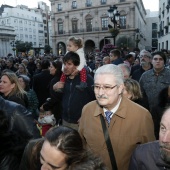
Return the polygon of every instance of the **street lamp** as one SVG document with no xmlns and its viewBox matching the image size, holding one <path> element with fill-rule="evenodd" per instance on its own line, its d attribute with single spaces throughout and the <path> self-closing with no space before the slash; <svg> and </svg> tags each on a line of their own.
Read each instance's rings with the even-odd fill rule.
<svg viewBox="0 0 170 170">
<path fill-rule="evenodd" d="M 15 52 L 16 48 L 14 47 L 16 47 L 16 43 L 17 42 L 13 41 L 11 42 L 10 43 L 10 44 L 12 48 L 14 55 L 15 58 Z"/>
<path fill-rule="evenodd" d="M 112 34 L 114 41 L 114 46 L 115 44 L 115 39 L 117 35 L 119 32 L 120 26 L 116 23 L 119 21 L 120 17 L 120 15 L 118 11 L 117 12 L 117 7 L 118 6 L 114 5 L 109 7 L 111 8 L 108 10 L 109 19 L 110 17 L 112 24 L 113 22 L 113 28 L 111 25 L 111 29 L 109 25 L 108 26 L 110 29 L 109 30 Z"/>
</svg>

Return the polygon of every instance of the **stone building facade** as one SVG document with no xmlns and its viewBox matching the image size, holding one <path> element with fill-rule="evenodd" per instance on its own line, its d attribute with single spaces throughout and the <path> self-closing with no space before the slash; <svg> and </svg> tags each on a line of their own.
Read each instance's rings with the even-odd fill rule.
<svg viewBox="0 0 170 170">
<path fill-rule="evenodd" d="M 159 2 L 159 18 L 158 35 L 158 48 L 159 50 L 163 49 L 170 50 L 170 0 L 162 0 L 160 1 Z"/>
<path fill-rule="evenodd" d="M 6 57 L 8 53 L 9 53 L 13 54 L 14 52 L 12 48 L 13 48 L 10 43 L 10 42 L 15 40 L 15 31 L 13 27 L 8 26 L 0 25 L 0 57 Z"/>
<path fill-rule="evenodd" d="M 50 0 L 51 4 L 51 14 L 53 33 L 52 37 L 53 47 L 53 53 L 57 54 L 62 53 L 63 55 L 66 51 L 66 42 L 69 36 L 78 36 L 82 37 L 84 41 L 85 51 L 87 53 L 93 51 L 97 49 L 101 51 L 104 44 L 107 43 L 113 43 L 113 38 L 103 38 L 111 35 L 108 31 L 108 24 L 113 25 L 113 24 L 108 16 L 108 10 L 111 6 L 116 5 L 120 15 L 119 26 L 120 24 L 120 32 L 116 38 L 117 41 L 122 35 L 126 37 L 132 40 L 134 45 L 131 47 L 129 43 L 125 44 L 130 48 L 134 48 L 136 43 L 135 44 L 136 31 L 138 27 L 139 32 L 139 36 L 142 35 L 137 45 L 141 49 L 145 48 L 145 42 L 147 41 L 147 37 L 145 37 L 145 32 L 147 31 L 145 27 L 146 23 L 145 17 L 146 13 L 142 0 L 100 0 L 96 1 L 92 0 L 86 0 L 82 1 L 78 0 Z"/>
</svg>

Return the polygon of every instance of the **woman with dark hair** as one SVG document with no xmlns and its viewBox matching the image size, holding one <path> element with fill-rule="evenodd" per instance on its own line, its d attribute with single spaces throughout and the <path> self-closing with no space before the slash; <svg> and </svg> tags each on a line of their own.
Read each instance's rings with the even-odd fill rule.
<svg viewBox="0 0 170 170">
<path fill-rule="evenodd" d="M 61 126 L 52 128 L 46 133 L 45 137 L 37 140 L 30 141 L 27 146 L 24 152 L 21 163 L 20 168 L 20 170 L 52 170 L 56 168 L 56 169 L 63 170 L 67 170 L 72 164 L 79 163 L 87 156 L 87 152 L 84 148 L 83 142 L 78 132 L 72 128 Z"/>
<path fill-rule="evenodd" d="M 158 141 L 159 137 L 160 123 L 162 116 L 162 115 L 165 109 L 169 106 L 170 106 L 170 86 L 169 86 L 165 88 L 159 93 L 158 100 L 159 101 L 158 105 L 152 108 L 151 112 L 154 124 L 154 126 L 155 136 Z"/>
<path fill-rule="evenodd" d="M 33 89 L 30 89 L 30 78 L 28 76 L 24 75 L 20 75 L 18 78 L 19 82 L 23 89 L 27 92 L 28 102 L 28 108 L 27 106 L 28 112 L 29 110 L 32 114 L 35 120 L 36 119 L 38 118 L 38 104 L 39 104 L 37 96 Z"/>
<path fill-rule="evenodd" d="M 54 115 L 56 119 L 56 122 L 59 123 L 61 122 L 61 107 L 62 107 L 61 103 L 62 97 L 62 93 L 55 92 L 53 89 L 53 85 L 60 80 L 60 77 L 62 73 L 61 69 L 62 67 L 62 63 L 59 61 L 55 60 L 55 61 L 50 62 L 50 66 L 49 71 L 50 69 L 50 74 L 54 76 L 55 77 L 51 80 L 50 85 L 50 98 L 41 106 L 40 110 L 45 111 L 51 111 Z"/>
<path fill-rule="evenodd" d="M 6 71 L 5 73 L 4 71 L 1 77 L 0 88 L 0 92 L 3 94 L 2 97 L 7 100 L 15 102 L 24 106 L 27 108 L 28 106 L 28 99 L 26 93 L 22 87 L 21 86 L 18 80 L 18 78 L 14 72 L 10 72 Z"/>
<path fill-rule="evenodd" d="M 85 151 L 82 140 L 79 134 L 76 130 L 67 127 L 63 127 L 61 126 L 57 128 L 53 128 L 48 131 L 45 137 L 44 144 L 43 142 L 42 148 L 40 152 L 40 161 L 42 165 L 41 168 L 41 170 L 56 168 L 63 170 L 68 169 L 73 163 L 78 162 L 84 157 Z"/>
</svg>

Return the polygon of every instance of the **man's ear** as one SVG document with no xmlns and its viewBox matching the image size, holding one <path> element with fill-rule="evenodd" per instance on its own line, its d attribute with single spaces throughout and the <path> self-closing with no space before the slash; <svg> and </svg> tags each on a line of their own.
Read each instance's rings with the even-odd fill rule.
<svg viewBox="0 0 170 170">
<path fill-rule="evenodd" d="M 121 84 L 121 86 L 120 84 L 118 89 L 119 95 L 122 94 L 125 87 L 124 88 L 124 84 Z"/>
</svg>

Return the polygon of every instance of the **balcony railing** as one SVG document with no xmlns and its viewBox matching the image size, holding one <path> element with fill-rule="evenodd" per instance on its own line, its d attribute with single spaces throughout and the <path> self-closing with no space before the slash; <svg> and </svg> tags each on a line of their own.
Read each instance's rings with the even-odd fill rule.
<svg viewBox="0 0 170 170">
<path fill-rule="evenodd" d="M 101 0 L 101 5 L 105 5 L 106 4 L 106 0 Z"/>
<path fill-rule="evenodd" d="M 55 31 L 55 35 L 67 34 L 78 33 L 82 33 L 97 32 L 102 32 L 107 33 L 108 32 L 109 34 L 108 29 L 109 28 L 103 27 L 105 28 L 97 27 L 92 27 L 94 28 L 90 28 L 86 29 L 88 28 L 83 28 L 75 30 L 70 30 L 67 32 L 63 30 L 64 31 L 58 31 L 60 32 Z"/>
<path fill-rule="evenodd" d="M 92 6 L 92 2 L 89 2 L 85 3 L 86 7 L 91 7 Z"/>
<path fill-rule="evenodd" d="M 77 5 L 72 5 L 72 9 L 77 9 Z"/>
<path fill-rule="evenodd" d="M 58 12 L 61 12 L 62 10 L 62 8 L 58 8 Z"/>
</svg>

